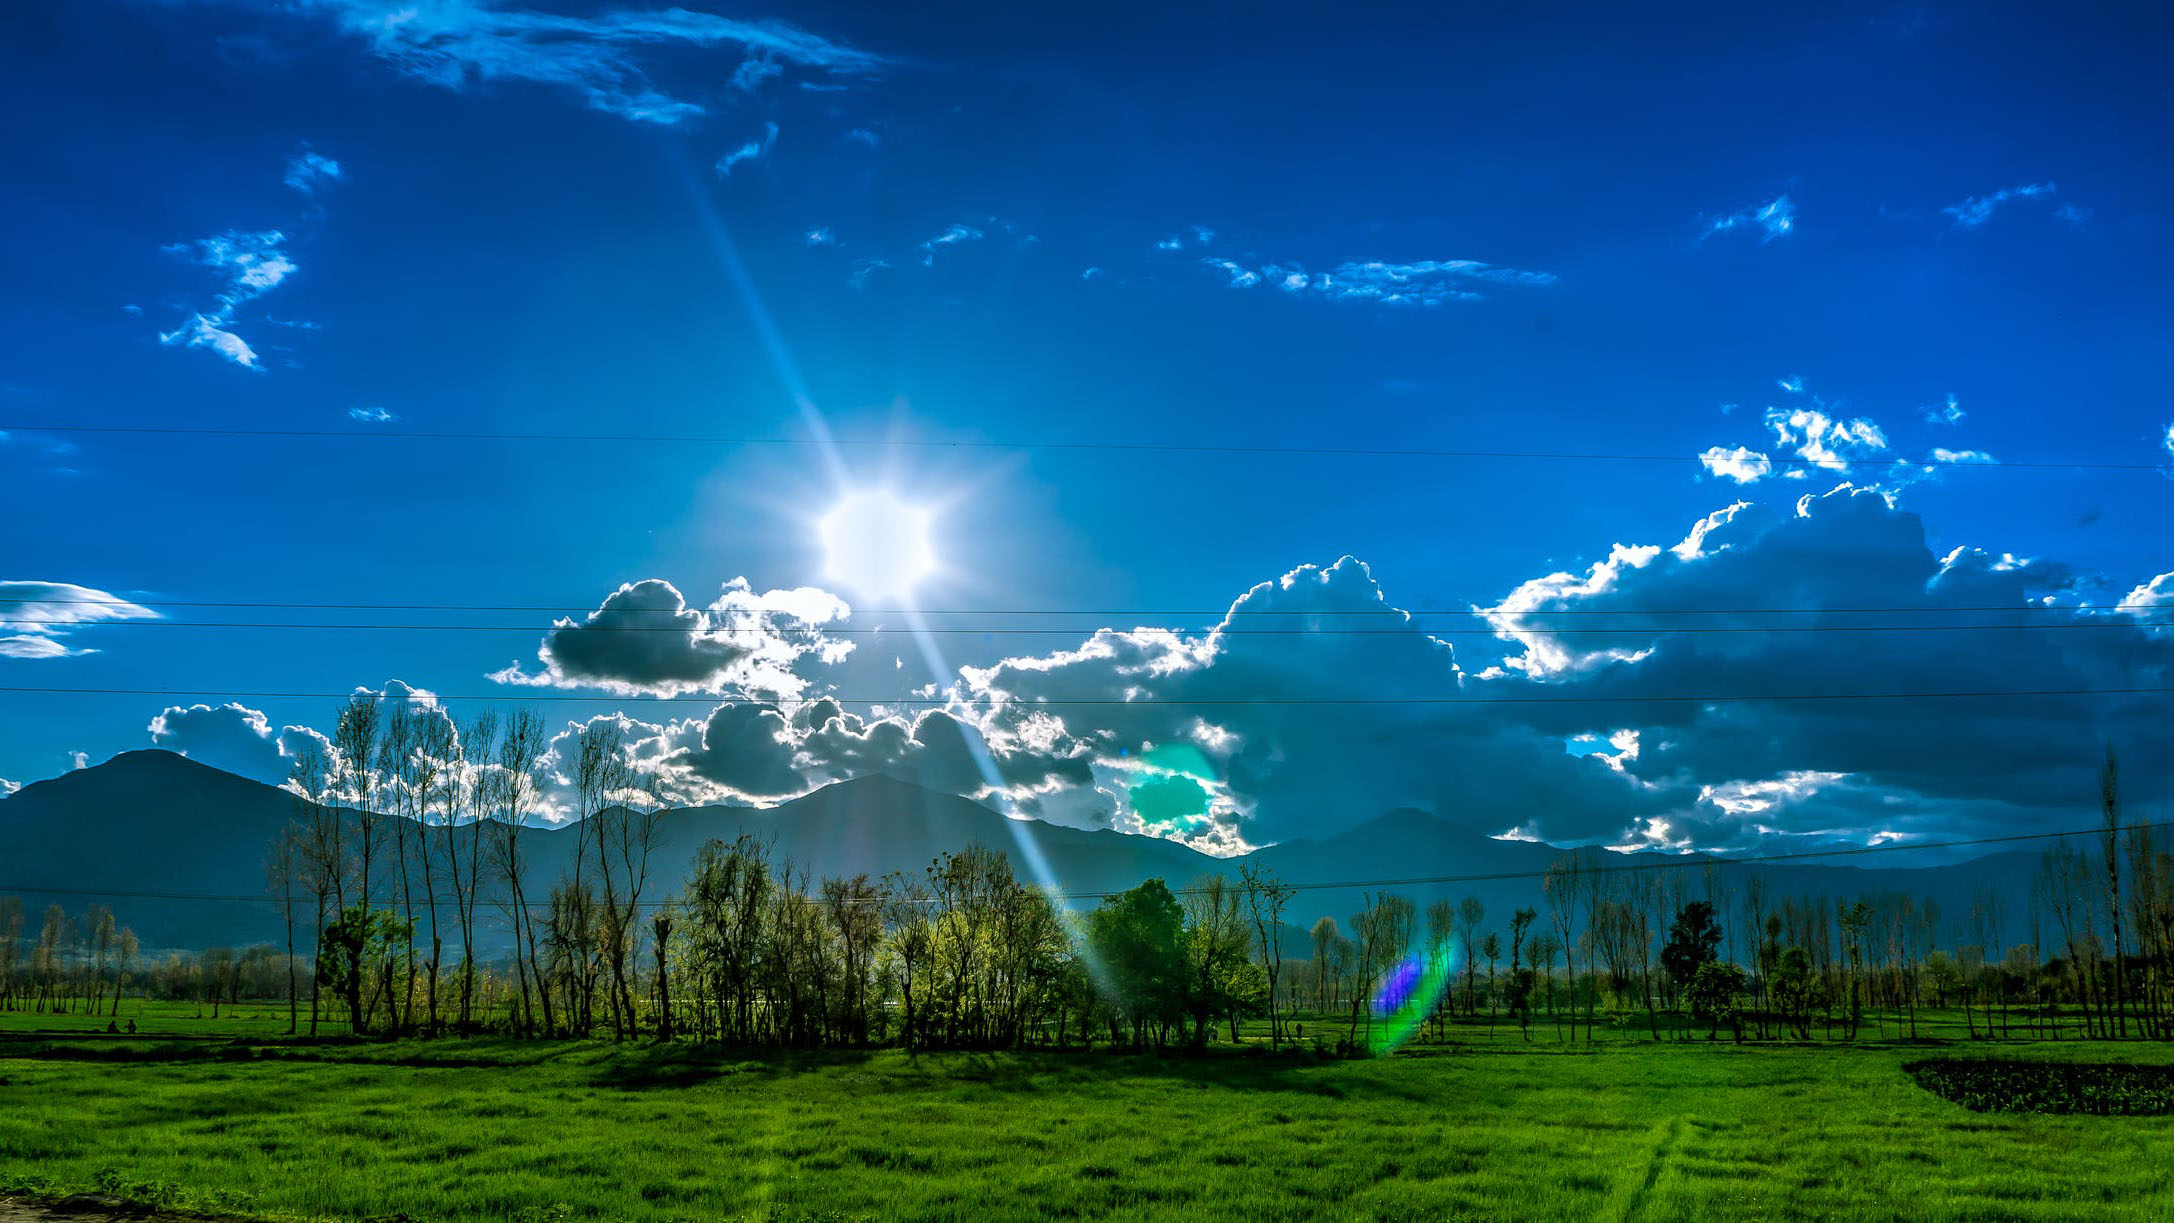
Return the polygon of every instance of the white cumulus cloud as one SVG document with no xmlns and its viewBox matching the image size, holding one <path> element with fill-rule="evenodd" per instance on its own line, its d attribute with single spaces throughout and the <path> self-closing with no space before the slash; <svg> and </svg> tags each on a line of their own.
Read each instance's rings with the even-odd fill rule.
<svg viewBox="0 0 2174 1223">
<path fill-rule="evenodd" d="M 1773 465 L 1766 454 L 1741 446 L 1730 448 L 1715 446 L 1700 455 L 1700 461 L 1711 474 L 1743 484 L 1755 483 L 1770 473 Z"/>
</svg>

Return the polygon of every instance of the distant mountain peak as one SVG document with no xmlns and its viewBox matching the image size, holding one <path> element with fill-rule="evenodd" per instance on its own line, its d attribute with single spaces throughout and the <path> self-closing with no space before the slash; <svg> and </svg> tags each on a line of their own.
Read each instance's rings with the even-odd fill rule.
<svg viewBox="0 0 2174 1223">
<path fill-rule="evenodd" d="M 162 784 L 222 784 L 239 783 L 251 787 L 272 788 L 163 748 L 144 748 L 123 751 L 102 762 L 66 772 L 38 782 L 27 783 L 19 793 L 27 793 L 36 788 L 56 785 L 77 786 L 138 786 Z"/>
</svg>

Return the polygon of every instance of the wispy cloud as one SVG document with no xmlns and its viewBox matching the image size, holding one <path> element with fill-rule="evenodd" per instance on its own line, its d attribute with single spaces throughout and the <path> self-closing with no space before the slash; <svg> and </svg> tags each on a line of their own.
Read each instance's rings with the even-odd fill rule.
<svg viewBox="0 0 2174 1223">
<path fill-rule="evenodd" d="M 1184 233 L 1164 236 L 1155 242 L 1155 249 L 1166 252 L 1173 252 L 1185 250 L 1189 242 L 1195 246 L 1204 247 L 1212 244 L 1216 236 L 1216 231 L 1210 227 L 1196 224 L 1187 227 Z"/>
<path fill-rule="evenodd" d="M 321 185 L 337 180 L 343 175 L 338 161 L 311 150 L 306 149 L 288 162 L 282 181 L 288 187 L 306 195 L 314 194 Z"/>
<path fill-rule="evenodd" d="M 1966 414 L 1964 410 L 1960 408 L 1957 396 L 1951 393 L 1946 396 L 1943 405 L 1924 407 L 1923 412 L 1925 421 L 1930 424 L 1949 425 L 1958 424 Z"/>
<path fill-rule="evenodd" d="M 299 269 L 282 248 L 286 236 L 276 229 L 252 233 L 239 231 L 166 247 L 167 252 L 222 272 L 226 287 L 216 295 L 216 308 L 195 313 L 172 331 L 161 332 L 158 339 L 165 345 L 208 349 L 235 364 L 260 372 L 263 367 L 255 350 L 231 329 L 237 310 L 244 304 L 274 290 Z"/>
<path fill-rule="evenodd" d="M 72 647 L 64 640 L 72 630 L 98 622 L 160 618 L 157 612 L 104 591 L 64 582 L 12 580 L 0 582 L 0 657 L 23 659 L 45 659 L 71 657 L 97 652 L 93 649 Z"/>
<path fill-rule="evenodd" d="M 767 54 L 756 54 L 743 60 L 733 74 L 731 81 L 733 87 L 750 93 L 757 92 L 764 82 L 781 75 L 785 69 L 777 59 Z"/>
<path fill-rule="evenodd" d="M 1401 263 L 1378 260 L 1345 261 L 1324 272 L 1310 272 L 1296 263 L 1273 263 L 1250 266 L 1225 257 L 1205 256 L 1200 266 L 1222 274 L 1231 289 L 1250 289 L 1266 285 L 1287 294 L 1383 305 L 1433 307 L 1452 301 L 1485 299 L 1481 288 L 1492 285 L 1544 286 L 1556 283 L 1554 274 L 1497 267 L 1476 260 L 1427 260 Z"/>
<path fill-rule="evenodd" d="M 1796 226 L 1796 208 L 1789 196 L 1785 194 L 1765 204 L 1743 209 L 1707 221 L 1702 238 L 1718 233 L 1741 229 L 1760 231 L 1762 243 L 1792 233 Z"/>
<path fill-rule="evenodd" d="M 733 81 L 747 89 L 791 66 L 833 74 L 864 74 L 880 68 L 882 58 L 774 19 L 745 20 L 679 8 L 610 10 L 587 17 L 509 7 L 478 0 L 297 0 L 296 8 L 330 17 L 344 33 L 364 40 L 373 54 L 411 77 L 455 91 L 475 82 L 527 82 L 575 92 L 592 108 L 638 122 L 672 125 L 707 113 L 703 105 L 666 91 L 651 80 L 648 56 L 659 48 L 736 48 L 744 57 Z"/>
<path fill-rule="evenodd" d="M 398 420 L 398 416 L 381 407 L 356 407 L 348 409 L 347 415 L 351 420 L 367 423 L 388 423 Z"/>
<path fill-rule="evenodd" d="M 1941 212 L 1953 218 L 1955 225 L 1960 228 L 1976 228 L 1986 223 L 2000 207 L 2011 201 L 2054 196 L 2057 187 L 2051 181 L 2000 189 L 1987 195 L 1970 197 L 1956 204 L 1944 207 Z"/>
<path fill-rule="evenodd" d="M 986 236 L 983 230 L 963 223 L 953 223 L 938 234 L 920 244 L 923 255 L 923 266 L 932 267 L 939 249 L 983 240 Z"/>
<path fill-rule="evenodd" d="M 758 159 L 768 152 L 775 142 L 780 130 L 775 122 L 767 122 L 760 137 L 748 141 L 723 155 L 715 165 L 716 172 L 722 177 L 729 177 L 737 165 Z"/>
<path fill-rule="evenodd" d="M 1254 287 L 1262 282 L 1261 275 L 1227 258 L 1204 258 L 1202 262 L 1203 266 L 1221 271 L 1229 277 L 1229 287 L 1241 289 Z"/>
<path fill-rule="evenodd" d="M 804 235 L 804 241 L 807 246 L 814 247 L 834 247 L 840 245 L 839 240 L 830 228 L 820 226 L 808 229 Z"/>
<path fill-rule="evenodd" d="M 848 277 L 848 284 L 855 289 L 866 289 L 871 278 L 877 273 L 892 270 L 893 264 L 889 260 L 878 257 L 865 257 L 853 260 L 852 269 Z"/>
</svg>

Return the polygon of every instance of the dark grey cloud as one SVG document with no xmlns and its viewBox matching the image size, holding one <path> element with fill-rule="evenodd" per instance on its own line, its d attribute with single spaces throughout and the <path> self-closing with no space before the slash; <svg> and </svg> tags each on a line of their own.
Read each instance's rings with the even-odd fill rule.
<svg viewBox="0 0 2174 1223">
<path fill-rule="evenodd" d="M 1162 630 L 1102 631 L 1075 650 L 965 671 L 967 705 L 993 734 L 1022 733 L 1033 720 L 1062 724 L 1066 738 L 1092 747 L 1101 788 L 1116 800 L 1115 826 L 1139 831 L 1153 823 L 1134 809 L 1127 792 L 1180 773 L 1203 782 L 1212 799 L 1205 825 L 1177 830 L 1202 843 L 1222 846 L 1331 834 L 1400 806 L 1421 806 L 1483 833 L 1499 833 L 1526 824 L 1537 804 L 1589 813 L 1579 827 L 1593 836 L 1621 832 L 1637 813 L 1659 809 L 1660 801 L 1623 773 L 1565 753 L 1560 739 L 1462 702 L 1475 693 L 1451 646 L 1416 626 L 1408 614 L 1390 604 L 1365 564 L 1348 556 L 1326 567 L 1307 565 L 1246 592 L 1212 633 L 1192 638 Z"/>
<path fill-rule="evenodd" d="M 804 657 L 836 662 L 852 647 L 823 633 L 822 626 L 849 614 L 846 605 L 834 596 L 811 587 L 755 593 L 743 579 L 734 579 L 708 608 L 692 607 L 669 581 L 650 579 L 623 585 L 583 620 L 559 619 L 538 648 L 541 672 L 525 672 L 516 664 L 489 676 L 498 682 L 530 686 L 589 687 L 631 695 L 677 696 L 693 692 L 719 692 L 731 688 L 768 695 L 796 695 L 806 683 L 794 670 Z"/>
<path fill-rule="evenodd" d="M 1935 554 L 1920 519 L 1879 493 L 1847 486 L 1801 499 L 1787 515 L 1741 505 L 1709 518 L 1673 548 L 1621 548 L 1582 574 L 1556 574 L 1526 583 L 1507 597 L 1493 621 L 1519 648 L 1489 686 L 1532 697 L 1599 697 L 1610 703 L 1519 706 L 1531 725 L 1559 734 L 1634 729 L 1641 747 L 1626 773 L 1651 784 L 1702 788 L 1802 774 L 1830 774 L 1891 792 L 1901 803 L 1996 803 L 2087 810 L 2104 745 L 2126 748 L 2139 799 L 2174 794 L 2174 776 L 2150 742 L 2174 713 L 2165 695 L 1806 701 L 1762 699 L 1823 694 L 2060 691 L 2164 687 L 2174 680 L 2174 636 L 2103 609 L 2112 588 L 2064 565 L 1966 548 Z M 1752 698 L 1642 703 L 1639 698 L 1683 695 Z M 1573 636 L 1553 630 L 1623 624 L 1621 631 Z M 1758 615 L 1760 608 L 1810 609 L 1806 615 Z M 1905 627 L 1913 625 L 1967 626 L 1968 632 Z"/>
<path fill-rule="evenodd" d="M 697 741 L 675 753 L 672 759 L 695 776 L 730 789 L 736 795 L 758 800 L 789 798 L 812 788 L 795 764 L 791 725 L 775 707 L 755 704 L 724 704 L 714 709 L 702 723 Z"/>
</svg>

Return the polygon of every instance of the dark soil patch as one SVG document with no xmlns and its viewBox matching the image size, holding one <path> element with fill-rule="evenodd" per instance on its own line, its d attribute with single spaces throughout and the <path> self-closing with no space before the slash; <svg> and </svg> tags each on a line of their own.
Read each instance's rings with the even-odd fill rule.
<svg viewBox="0 0 2174 1223">
<path fill-rule="evenodd" d="M 2174 1066 L 1965 1059 L 1940 1059 L 1909 1062 L 1902 1067 L 1921 1087 L 1974 1111 L 2110 1115 L 2174 1115 Z"/>
</svg>

